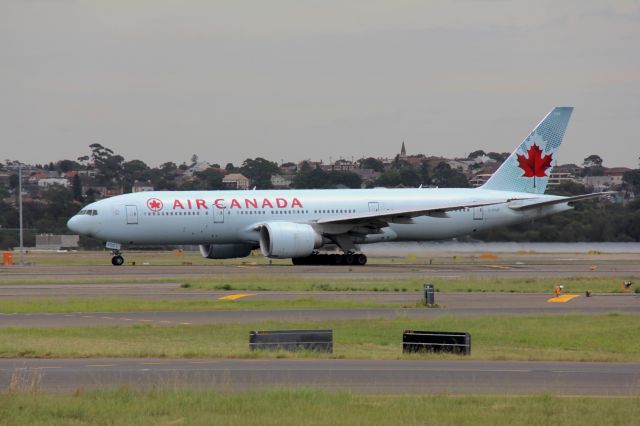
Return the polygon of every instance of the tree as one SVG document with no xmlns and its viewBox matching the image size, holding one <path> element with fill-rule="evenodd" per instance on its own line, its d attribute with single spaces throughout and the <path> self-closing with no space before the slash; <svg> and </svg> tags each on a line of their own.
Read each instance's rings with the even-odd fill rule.
<svg viewBox="0 0 640 426">
<path fill-rule="evenodd" d="M 119 155 L 114 155 L 114 151 L 97 143 L 89 145 L 92 151 L 91 157 L 94 167 L 99 171 L 98 181 L 108 186 L 114 182 L 120 185 L 121 181 L 122 163 L 124 162 L 124 158 Z"/>
<path fill-rule="evenodd" d="M 341 186 L 352 188 L 360 188 L 362 184 L 362 178 L 357 174 L 352 172 L 340 171 L 332 171 L 328 172 L 322 169 L 318 168 L 304 171 L 299 171 L 293 180 L 292 187 L 300 189 L 329 189 Z"/>
<path fill-rule="evenodd" d="M 359 160 L 359 164 L 360 168 L 367 169 L 371 169 L 377 172 L 378 172 L 382 173 L 384 170 L 384 166 L 382 162 L 372 157 L 368 157 L 368 158 Z"/>
<path fill-rule="evenodd" d="M 583 162 L 583 173 L 582 171 L 583 176 L 602 176 L 604 173 L 603 162 L 602 158 L 598 155 L 592 154 L 585 158 Z"/>
<path fill-rule="evenodd" d="M 297 173 L 292 182 L 292 187 L 299 189 L 324 189 L 331 188 L 329 173 L 319 168 L 315 169 L 301 170 Z"/>
<path fill-rule="evenodd" d="M 439 187 L 445 188 L 450 187 L 462 188 L 469 187 L 468 181 L 465 175 L 459 171 L 451 168 L 450 165 L 444 162 L 440 162 L 433 171 L 432 178 L 432 182 Z"/>
<path fill-rule="evenodd" d="M 640 196 L 640 169 L 636 169 L 625 172 L 623 175 L 623 181 L 624 185 L 632 190 L 636 196 Z"/>
<path fill-rule="evenodd" d="M 505 162 L 504 161 L 512 154 L 506 152 L 502 153 L 492 152 L 490 152 L 485 155 L 499 163 Z"/>
<path fill-rule="evenodd" d="M 175 190 L 177 186 L 175 181 L 178 175 L 178 168 L 176 164 L 172 162 L 165 162 L 157 168 L 151 169 L 149 172 L 149 178 L 151 182 L 155 189 L 160 190 Z"/>
<path fill-rule="evenodd" d="M 219 168 L 210 167 L 200 172 L 196 173 L 196 180 L 194 181 L 195 189 L 211 190 L 224 188 L 222 181 L 225 175 Z"/>
<path fill-rule="evenodd" d="M 272 188 L 271 179 L 271 175 L 278 173 L 279 169 L 277 163 L 269 161 L 261 157 L 258 157 L 254 159 L 246 159 L 241 166 L 241 173 L 252 181 L 255 186 L 261 189 L 268 189 Z"/>
<path fill-rule="evenodd" d="M 140 160 L 131 160 L 122 164 L 122 178 L 123 188 L 125 192 L 130 192 L 134 183 L 137 181 L 141 182 L 148 181 L 151 175 L 150 170 L 146 163 Z"/>
<path fill-rule="evenodd" d="M 55 165 L 55 169 L 59 170 L 60 172 L 65 173 L 71 171 L 79 170 L 82 166 L 77 162 L 72 160 L 68 160 L 64 159 L 66 160 L 61 160 L 56 163 Z"/>
<path fill-rule="evenodd" d="M 77 201 L 82 201 L 82 186 L 80 178 L 78 174 L 73 175 L 72 184 L 72 190 L 73 198 Z"/>
<path fill-rule="evenodd" d="M 401 178 L 399 170 L 393 168 L 384 171 L 378 178 L 375 182 L 373 186 L 382 187 L 388 187 L 390 188 L 399 186 L 401 183 Z"/>
<path fill-rule="evenodd" d="M 468 155 L 468 159 L 475 159 L 486 155 L 485 151 L 481 150 L 478 150 L 474 151 Z"/>
</svg>

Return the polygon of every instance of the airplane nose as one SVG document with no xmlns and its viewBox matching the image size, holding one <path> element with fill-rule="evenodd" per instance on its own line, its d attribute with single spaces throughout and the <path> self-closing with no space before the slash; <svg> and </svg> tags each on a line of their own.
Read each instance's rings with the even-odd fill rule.
<svg viewBox="0 0 640 426">
<path fill-rule="evenodd" d="M 68 229 L 75 233 L 81 233 L 79 221 L 79 219 L 77 216 L 73 216 L 68 220 L 67 225 Z"/>
</svg>

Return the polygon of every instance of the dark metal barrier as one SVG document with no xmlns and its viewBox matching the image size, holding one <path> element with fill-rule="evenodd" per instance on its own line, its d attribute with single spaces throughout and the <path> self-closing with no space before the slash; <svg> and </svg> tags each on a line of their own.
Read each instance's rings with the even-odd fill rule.
<svg viewBox="0 0 640 426">
<path fill-rule="evenodd" d="M 435 289 L 433 284 L 425 284 L 424 287 L 424 301 L 427 306 L 435 306 Z"/>
<path fill-rule="evenodd" d="M 470 355 L 471 351 L 471 337 L 469 333 L 457 332 L 443 332 L 421 331 L 413 331 L 405 330 L 403 334 L 403 353 L 424 352 L 450 352 L 465 355 Z"/>
<path fill-rule="evenodd" d="M 262 331 L 250 331 L 249 340 L 249 346 L 250 350 L 277 350 L 296 351 L 305 350 L 333 353 L 333 330 L 264 330 Z"/>
</svg>

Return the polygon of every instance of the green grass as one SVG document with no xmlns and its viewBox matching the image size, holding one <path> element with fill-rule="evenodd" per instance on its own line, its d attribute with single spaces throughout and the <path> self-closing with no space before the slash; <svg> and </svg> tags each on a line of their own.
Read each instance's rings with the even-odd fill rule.
<svg viewBox="0 0 640 426">
<path fill-rule="evenodd" d="M 352 309 L 375 308 L 400 308 L 401 304 L 352 301 L 348 300 L 322 300 L 309 297 L 285 300 L 218 300 L 214 297 L 209 300 L 191 300 L 187 301 L 111 298 L 52 299 L 10 300 L 11 299 L 0 300 L 0 313 L 69 313 L 80 312 L 84 313 L 95 312 L 139 312 L 162 311 L 194 311 L 277 310 L 312 309 Z"/>
<path fill-rule="evenodd" d="M 484 292 L 551 293 L 556 283 L 563 284 L 566 292 L 582 292 L 589 290 L 595 293 L 613 293 L 622 292 L 621 282 L 627 280 L 640 283 L 640 277 L 632 276 L 608 277 L 586 277 L 540 278 L 527 277 L 515 278 L 474 278 L 466 277 L 456 278 L 430 277 L 426 274 L 420 277 L 391 277 L 387 276 L 377 277 L 361 277 L 357 275 L 334 277 L 309 276 L 294 274 L 265 274 L 263 275 L 225 275 L 202 277 L 182 278 L 183 287 L 204 290 L 286 291 L 422 291 L 425 283 L 433 283 L 437 291 L 446 292 Z"/>
<path fill-rule="evenodd" d="M 267 322 L 244 324 L 169 326 L 140 325 L 126 326 L 53 328 L 34 328 L 10 327 L 0 328 L 0 357 L 49 357 L 53 358 L 102 357 L 173 357 L 177 358 L 212 357 L 246 358 L 267 356 L 274 357 L 318 356 L 361 359 L 434 358 L 456 358 L 452 355 L 401 355 L 401 335 L 403 330 L 466 331 L 472 334 L 472 359 L 497 360 L 548 360 L 640 362 L 640 315 L 611 313 L 604 315 L 571 315 L 516 317 L 442 317 L 424 320 L 402 318 L 390 320 L 378 319 L 305 323 L 287 322 Z M 248 351 L 248 331 L 264 329 L 297 329 L 302 328 L 323 329 L 330 328 L 334 330 L 334 355 L 273 353 L 257 353 Z"/>
<path fill-rule="evenodd" d="M 582 292 L 589 290 L 594 293 L 622 293 L 622 281 L 632 281 L 636 287 L 640 281 L 640 276 L 598 276 L 550 277 L 538 278 L 532 277 L 500 278 L 490 277 L 484 278 L 462 277 L 456 278 L 446 277 L 415 276 L 405 277 L 399 276 L 393 277 L 385 275 L 379 277 L 373 276 L 346 275 L 334 276 L 310 276 L 302 274 L 285 274 L 271 273 L 259 275 L 253 274 L 225 274 L 205 276 L 169 276 L 161 278 L 119 278 L 97 277 L 89 279 L 47 278 L 0 278 L 0 284 L 29 284 L 35 282 L 43 284 L 106 283 L 175 283 L 183 289 L 202 290 L 276 291 L 422 291 L 425 283 L 433 283 L 439 292 L 501 292 L 524 293 L 551 293 L 555 284 L 563 284 L 566 292 Z"/>
<path fill-rule="evenodd" d="M 397 396 L 356 394 L 347 392 L 331 392 L 308 389 L 281 389 L 244 392 L 212 392 L 185 390 L 164 390 L 136 391 L 128 389 L 76 392 L 72 395 L 54 394 L 11 393 L 0 395 L 0 424 L 23 425 L 84 425 L 107 424 L 130 425 L 322 425 L 421 425 L 430 424 L 453 425 L 544 425 L 552 424 L 570 425 L 636 425 L 640 415 L 640 399 L 636 397 L 622 398 L 563 398 L 547 394 L 530 396 L 479 396 L 405 395 Z"/>
</svg>

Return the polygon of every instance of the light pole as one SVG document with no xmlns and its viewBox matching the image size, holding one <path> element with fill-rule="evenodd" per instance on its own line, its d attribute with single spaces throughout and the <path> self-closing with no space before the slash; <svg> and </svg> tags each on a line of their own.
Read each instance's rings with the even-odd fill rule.
<svg viewBox="0 0 640 426">
<path fill-rule="evenodd" d="M 19 239 L 20 247 L 19 258 L 20 266 L 24 266 L 23 255 L 24 248 L 23 241 L 23 214 L 22 191 L 22 165 L 23 164 L 19 163 L 18 168 L 18 176 L 19 180 L 18 184 L 19 194 Z"/>
</svg>

